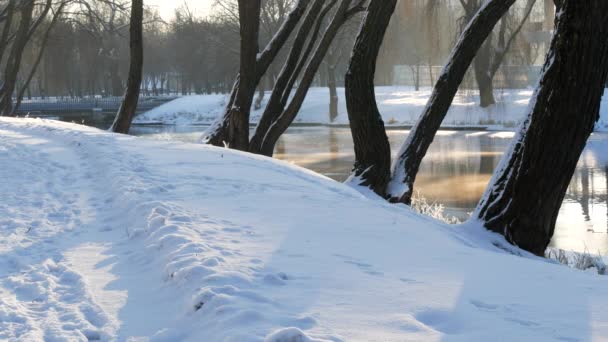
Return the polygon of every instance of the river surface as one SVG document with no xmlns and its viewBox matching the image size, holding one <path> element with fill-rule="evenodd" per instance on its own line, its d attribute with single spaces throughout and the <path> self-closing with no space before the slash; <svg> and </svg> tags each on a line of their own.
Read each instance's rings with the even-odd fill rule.
<svg viewBox="0 0 608 342">
<path fill-rule="evenodd" d="M 429 202 L 442 204 L 446 209 L 446 213 L 462 220 L 467 220 L 482 195 L 497 164 L 510 143 L 514 133 L 508 132 L 440 131 L 422 164 L 415 186 L 417 193 Z M 592 137 L 580 161 L 561 209 L 552 245 L 563 249 L 608 254 L 608 133 L 596 133 Z M 288 130 L 278 143 L 275 157 L 315 171 L 338 181 L 344 181 L 348 176 L 354 160 L 352 141 L 349 129 L 324 127 L 296 127 Z M 157 127 L 135 126 L 131 134 L 156 139 L 196 142 L 206 127 L 189 127 L 167 126 Z M 393 150 L 397 150 L 409 132 L 405 130 L 389 130 L 388 134 Z"/>
</svg>

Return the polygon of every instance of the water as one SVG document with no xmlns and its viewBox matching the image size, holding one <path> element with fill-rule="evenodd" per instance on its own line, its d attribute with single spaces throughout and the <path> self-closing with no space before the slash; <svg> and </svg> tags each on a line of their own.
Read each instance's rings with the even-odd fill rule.
<svg viewBox="0 0 608 342">
<path fill-rule="evenodd" d="M 421 166 L 415 186 L 417 191 L 430 202 L 442 203 L 450 214 L 464 221 L 475 207 L 486 187 L 497 164 L 510 143 L 513 132 L 440 131 Z M 552 245 L 563 249 L 608 254 L 608 156 L 603 157 L 608 148 L 608 134 L 598 133 L 593 135 L 580 161 L 561 209 Z M 346 128 L 312 127 L 296 127 L 288 130 L 278 143 L 275 156 L 325 175 L 341 182 L 347 178 L 352 167 L 354 157 L 350 130 Z M 175 126 L 149 127 L 135 126 L 132 134 L 158 139 L 196 142 L 205 127 L 179 127 Z M 389 130 L 388 134 L 393 150 L 396 151 L 409 132 L 405 130 Z"/>
</svg>

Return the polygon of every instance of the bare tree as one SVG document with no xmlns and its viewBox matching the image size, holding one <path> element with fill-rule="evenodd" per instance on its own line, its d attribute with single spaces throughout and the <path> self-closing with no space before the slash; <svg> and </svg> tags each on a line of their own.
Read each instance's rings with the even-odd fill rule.
<svg viewBox="0 0 608 342">
<path fill-rule="evenodd" d="M 351 179 L 359 185 L 367 186 L 382 197 L 409 204 L 413 188 L 413 184 L 420 164 L 450 106 L 460 84 L 476 53 L 496 24 L 516 0 L 488 0 L 480 9 L 467 26 L 454 48 L 442 73 L 438 79 L 428 103 L 401 150 L 391 172 L 391 160 L 390 147 L 382 119 L 376 104 L 373 86 L 374 63 L 370 62 L 377 53 L 379 46 L 370 44 L 382 40 L 383 32 L 377 32 L 375 36 L 366 36 L 386 23 L 391 16 L 384 2 L 373 7 L 374 1 L 370 4 L 366 21 L 363 26 L 351 60 L 351 68 L 347 76 L 347 102 L 352 134 L 355 145 L 356 162 Z"/>
<path fill-rule="evenodd" d="M 261 144 L 260 153 L 268 156 L 272 156 L 276 144 L 281 135 L 288 129 L 295 119 L 299 111 L 314 80 L 315 76 L 335 38 L 344 24 L 354 16 L 365 9 L 364 4 L 366 0 L 342 0 L 335 13 L 329 25 L 326 29 L 303 73 L 301 81 L 290 102 L 280 114 L 276 118 L 268 129 Z"/>
<path fill-rule="evenodd" d="M 244 61 L 243 49 L 252 50 L 249 46 L 241 46 L 241 67 L 245 64 L 254 68 L 241 69 L 240 72 L 245 72 L 249 75 L 239 74 L 234 84 L 229 101 L 223 116 L 210 127 L 203 137 L 204 142 L 218 146 L 227 145 L 234 149 L 247 150 L 249 143 L 249 122 L 250 106 L 253 101 L 257 85 L 279 53 L 298 24 L 311 0 L 299 0 L 281 27 L 266 46 L 259 54 L 254 65 Z M 241 43 L 246 45 L 255 44 L 257 50 L 261 9 L 257 9 L 260 5 L 258 0 L 254 0 L 253 13 L 241 13 L 242 6 L 253 6 L 250 2 L 239 1 L 239 19 L 241 23 Z M 249 25 L 250 32 L 243 31 L 243 24 Z M 241 103 L 237 106 L 236 101 L 238 97 Z M 243 78 L 247 83 L 241 86 Z M 256 40 L 248 40 L 254 35 Z M 249 103 L 249 108 L 241 105 Z M 256 14 L 257 18 L 249 18 Z M 242 20 L 246 20 L 245 24 Z"/>
<path fill-rule="evenodd" d="M 20 68 L 24 50 L 29 38 L 35 4 L 35 0 L 26 0 L 21 4 L 20 13 L 20 20 L 19 24 L 11 51 L 6 62 L 4 77 L 4 82 L 0 91 L 0 115 L 10 115 L 12 112 L 12 96 L 16 86 L 17 78 Z"/>
<path fill-rule="evenodd" d="M 128 134 L 131 124 L 136 112 L 138 103 L 142 79 L 144 58 L 143 41 L 143 0 L 132 0 L 132 5 L 130 23 L 130 65 L 126 90 L 123 101 L 111 129 L 112 132 L 119 133 Z"/>
<path fill-rule="evenodd" d="M 439 76 L 428 103 L 402 146 L 392 171 L 392 179 L 387 190 L 387 196 L 394 202 L 410 204 L 413 193 L 415 179 L 422 161 L 450 107 L 461 83 L 478 50 L 483 46 L 484 42 L 499 21 L 513 4 L 515 0 L 491 0 L 486 2 L 469 23 L 461 35 L 443 71 Z"/>
</svg>

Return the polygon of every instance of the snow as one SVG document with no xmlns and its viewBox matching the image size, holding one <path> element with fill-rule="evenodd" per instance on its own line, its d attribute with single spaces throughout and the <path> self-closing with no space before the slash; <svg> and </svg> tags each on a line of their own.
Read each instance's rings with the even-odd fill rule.
<svg viewBox="0 0 608 342">
<path fill-rule="evenodd" d="M 495 91 L 497 104 L 485 109 L 478 107 L 479 97 L 476 91 L 462 91 L 456 96 L 444 122 L 444 126 L 462 126 L 504 130 L 515 130 L 524 117 L 533 90 L 504 89 Z M 208 125 L 214 122 L 217 117 L 223 114 L 227 99 L 226 95 L 196 95 L 182 97 L 136 117 L 135 123 L 141 124 Z M 425 106 L 431 94 L 431 89 L 426 87 L 417 92 L 411 87 L 402 86 L 376 87 L 378 106 L 387 126 L 406 126 L 413 125 Z M 334 122 L 329 122 L 329 91 L 325 88 L 312 88 L 309 93 L 295 122 L 301 124 L 325 124 L 348 125 L 344 89 L 339 87 L 339 115 Z M 602 117 L 598 125 L 599 130 L 608 130 L 608 103 L 602 106 Z M 263 112 L 262 110 L 252 111 L 251 122 L 256 124 Z M 267 93 L 265 101 L 270 97 Z"/>
<path fill-rule="evenodd" d="M 0 340 L 25 341 L 309 341 L 482 341 L 500 338 L 513 341 L 602 340 L 608 336 L 608 288 L 605 276 L 577 271 L 527 254 L 509 246 L 500 236 L 484 231 L 473 222 L 452 227 L 394 205 L 364 195 L 354 189 L 288 163 L 214 147 L 121 136 L 78 125 L 45 120 L 0 118 L 0 219 Z"/>
</svg>

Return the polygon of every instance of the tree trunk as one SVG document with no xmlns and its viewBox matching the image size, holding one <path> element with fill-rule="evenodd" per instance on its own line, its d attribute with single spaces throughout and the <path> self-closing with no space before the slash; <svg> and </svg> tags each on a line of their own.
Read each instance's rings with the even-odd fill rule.
<svg viewBox="0 0 608 342">
<path fill-rule="evenodd" d="M 131 16 L 130 21 L 130 64 L 126 91 L 124 96 L 123 101 L 110 131 L 117 133 L 128 134 L 134 117 L 136 113 L 142 80 L 144 56 L 143 47 L 143 0 L 132 0 Z"/>
<path fill-rule="evenodd" d="M 475 77 L 479 88 L 480 103 L 480 107 L 485 108 L 495 104 L 493 81 L 490 69 L 491 57 L 491 41 L 489 40 L 479 49 L 473 65 Z"/>
<path fill-rule="evenodd" d="M 496 25 L 516 0 L 491 0 L 484 5 L 473 18 L 462 33 L 434 87 L 433 92 L 422 114 L 402 146 L 394 165 L 392 179 L 388 187 L 387 192 L 392 202 L 411 203 L 415 179 L 421 163 L 451 105 L 461 83 L 477 52 Z"/>
<path fill-rule="evenodd" d="M 381 196 L 385 197 L 385 190 L 390 178 L 390 169 L 391 157 L 390 146 L 383 121 L 376 103 L 374 84 L 377 60 L 383 40 L 396 6 L 397 0 L 371 0 L 367 8 L 367 12 L 354 46 L 348 70 L 345 77 L 345 85 L 346 101 L 351 130 L 354 143 L 355 161 L 351 181 L 355 181 L 357 185 L 366 186 Z"/>
<path fill-rule="evenodd" d="M 272 124 L 285 109 L 286 103 L 293 86 L 292 80 L 297 78 L 314 47 L 323 21 L 326 14 L 335 4 L 338 0 L 331 0 L 329 4 L 323 7 L 325 0 L 315 0 L 303 21 L 297 33 L 287 59 L 274 85 L 270 98 L 257 126 L 255 132 L 250 141 L 250 152 L 255 153 L 260 153 L 263 140 L 269 128 Z M 302 53 L 307 38 L 310 34 L 309 42 L 303 54 Z"/>
<path fill-rule="evenodd" d="M 1 96 L 0 101 L 0 115 L 10 115 L 12 112 L 12 98 L 16 85 L 17 77 L 20 69 L 23 52 L 28 41 L 28 37 L 35 4 L 34 0 L 28 0 L 21 4 L 20 17 L 20 22 L 12 48 L 11 52 L 6 63 L 6 67 L 4 77 L 4 83 L 0 91 Z"/>
<path fill-rule="evenodd" d="M 279 30 L 271 40 L 263 51 L 259 55 L 254 66 L 256 71 L 253 77 L 253 89 L 245 89 L 241 90 L 240 81 L 243 77 L 240 73 L 237 77 L 231 92 L 230 100 L 223 115 L 203 134 L 202 142 L 216 146 L 223 146 L 227 144 L 232 148 L 245 149 L 242 143 L 246 137 L 248 141 L 249 130 L 247 126 L 246 135 L 240 130 L 234 128 L 230 128 L 230 123 L 234 121 L 235 123 L 242 122 L 243 118 L 235 119 L 231 118 L 232 113 L 238 113 L 241 111 L 234 111 L 236 98 L 240 98 L 242 102 L 246 102 L 253 103 L 253 98 L 255 95 L 255 88 L 272 63 L 275 59 L 282 48 L 306 11 L 310 0 L 299 0 Z M 241 132 L 242 136 L 236 138 L 230 135 L 236 132 Z M 237 148 L 233 142 L 239 139 L 241 148 Z M 255 32 L 259 36 L 259 24 Z M 247 5 L 247 1 L 242 1 L 243 5 Z M 259 23 L 260 18 L 258 13 L 257 22 Z M 252 0 L 256 4 L 260 0 Z M 241 41 L 245 42 L 241 36 Z M 255 42 L 257 48 L 257 38 Z M 246 111 L 250 113 L 250 108 Z"/>
<path fill-rule="evenodd" d="M 333 41 L 344 24 L 350 17 L 359 11 L 359 6 L 355 6 L 356 10 L 350 11 L 351 0 L 342 0 L 331 22 L 327 28 L 304 72 L 301 82 L 290 103 L 269 129 L 262 144 L 261 153 L 267 156 L 272 156 L 276 142 L 292 123 L 300 109 L 317 72 L 325 57 Z"/>
<path fill-rule="evenodd" d="M 599 116 L 599 109 L 608 70 L 608 3 L 604 0 L 565 0 L 561 2 L 556 29 L 539 84 L 530 104 L 530 112 L 509 152 L 505 155 L 475 213 L 487 229 L 504 235 L 509 242 L 541 257 L 552 238 L 559 210 L 581 154 Z"/>
<path fill-rule="evenodd" d="M 240 75 L 235 98 L 228 115 L 228 134 L 224 142 L 228 147 L 244 151 L 247 151 L 249 146 L 249 120 L 251 108 L 256 87 L 261 77 L 257 77 L 258 71 L 256 70 L 260 22 L 261 0 L 239 0 L 240 33 L 241 37 Z"/>
</svg>

